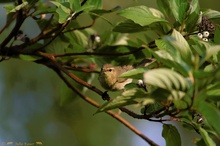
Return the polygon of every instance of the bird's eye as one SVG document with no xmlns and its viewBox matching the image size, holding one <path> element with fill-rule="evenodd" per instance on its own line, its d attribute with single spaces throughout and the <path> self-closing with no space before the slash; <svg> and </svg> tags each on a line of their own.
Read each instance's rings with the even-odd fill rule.
<svg viewBox="0 0 220 146">
<path fill-rule="evenodd" d="M 107 71 L 112 72 L 112 69 L 111 68 Z"/>
</svg>

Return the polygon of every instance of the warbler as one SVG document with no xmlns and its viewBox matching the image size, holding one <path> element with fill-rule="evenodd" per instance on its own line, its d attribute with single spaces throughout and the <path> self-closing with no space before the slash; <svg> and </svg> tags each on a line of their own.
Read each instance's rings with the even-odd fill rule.
<svg viewBox="0 0 220 146">
<path fill-rule="evenodd" d="M 121 78 L 119 77 L 121 74 L 136 68 L 140 67 L 144 67 L 148 66 L 157 60 L 153 58 L 147 58 L 149 59 L 144 59 L 140 62 L 136 64 L 132 65 L 114 66 L 110 64 L 104 64 L 101 69 L 98 79 L 102 87 L 109 91 L 112 91 L 123 90 L 125 86 L 126 85 L 132 82 L 132 79 L 130 78 Z M 141 82 L 141 84 L 139 80 L 138 86 L 145 88 L 145 85 L 142 80 Z"/>
<path fill-rule="evenodd" d="M 98 79 L 102 87 L 106 89 L 106 90 L 115 91 L 124 89 L 124 86 L 132 82 L 132 79 L 128 78 L 120 78 L 119 76 L 123 73 L 133 69 L 135 68 L 131 65 L 118 66 L 114 66 L 110 64 L 106 64 L 102 66 L 100 74 Z"/>
</svg>

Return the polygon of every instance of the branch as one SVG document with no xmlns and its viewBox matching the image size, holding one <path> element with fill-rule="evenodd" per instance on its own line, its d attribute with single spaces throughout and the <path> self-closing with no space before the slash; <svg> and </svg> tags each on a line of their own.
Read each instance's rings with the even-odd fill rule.
<svg viewBox="0 0 220 146">
<path fill-rule="evenodd" d="M 9 43 L 12 38 L 16 35 L 25 19 L 25 17 L 23 15 L 23 9 L 20 9 L 17 13 L 17 17 L 15 26 L 14 27 L 10 33 L 5 39 L 2 43 L 0 47 L 1 50 Z M 18 5 L 22 4 L 22 0 L 18 0 Z"/>
<path fill-rule="evenodd" d="M 100 72 L 98 71 L 87 68 L 79 67 L 75 67 L 65 66 L 63 67 L 69 70 L 72 70 L 81 72 L 90 73 L 94 73 L 98 74 Z"/>
<path fill-rule="evenodd" d="M 50 63 L 49 66 L 47 65 L 49 67 L 53 69 L 55 68 L 58 69 L 74 80 L 75 82 L 79 83 L 79 84 L 84 86 L 100 95 L 101 97 L 103 94 L 103 92 L 94 86 L 82 80 L 76 76 L 72 73 L 70 72 L 57 62 L 56 62 L 54 57 L 53 55 L 41 52 L 38 52 L 38 56 L 39 55 L 45 58 L 49 59 L 50 62 L 48 63 Z"/>
<path fill-rule="evenodd" d="M 132 125 L 126 120 L 119 115 L 115 113 L 112 111 L 106 111 L 107 115 L 108 114 L 117 120 L 128 128 L 132 131 L 139 136 L 149 144 L 152 146 L 158 146 L 157 144 L 147 137 Z M 101 106 L 95 101 L 90 98 L 83 95 L 78 89 L 71 85 L 69 81 L 65 78 L 61 72 L 57 72 L 58 74 L 61 78 L 67 85 L 70 88 L 74 91 L 84 100 L 90 104 L 98 108 Z"/>
<path fill-rule="evenodd" d="M 59 70 L 66 74 L 68 76 L 79 84 L 86 87 L 91 90 L 95 92 L 101 96 L 103 97 L 104 93 L 100 90 L 94 86 L 90 84 L 89 84 L 83 80 L 82 80 L 66 69 L 60 64 L 57 62 L 56 61 L 54 56 L 53 55 L 41 52 L 38 52 L 39 55 L 45 58 L 49 59 L 49 63 L 48 64 L 42 63 L 43 64 L 44 64 L 53 69 Z M 120 110 L 126 113 L 134 118 L 141 119 L 147 119 L 145 120 L 160 122 L 165 120 L 159 120 L 149 119 L 151 118 L 155 118 L 151 116 L 153 115 L 147 116 L 149 115 L 139 115 L 123 107 L 121 108 L 120 109 Z M 107 95 L 106 96 L 107 98 L 105 99 L 111 100 L 111 99 L 106 92 Z"/>
<path fill-rule="evenodd" d="M 84 30 L 84 29 L 92 27 L 95 23 L 95 20 L 93 20 L 92 23 L 86 26 L 75 28 L 64 31 L 63 32 L 63 33 L 70 32 L 76 30 Z"/>
<path fill-rule="evenodd" d="M 115 53 L 109 52 L 89 52 L 73 53 L 59 54 L 55 54 L 52 56 L 57 57 L 62 57 L 69 56 L 84 55 L 89 55 L 104 56 L 123 56 L 135 53 L 144 49 L 146 48 L 143 47 L 141 47 L 132 51 L 126 52 L 119 52 Z"/>
<path fill-rule="evenodd" d="M 0 30 L 0 34 L 12 23 L 17 16 L 17 14 L 15 14 L 10 18 L 12 19 L 8 20 L 4 27 Z"/>
</svg>

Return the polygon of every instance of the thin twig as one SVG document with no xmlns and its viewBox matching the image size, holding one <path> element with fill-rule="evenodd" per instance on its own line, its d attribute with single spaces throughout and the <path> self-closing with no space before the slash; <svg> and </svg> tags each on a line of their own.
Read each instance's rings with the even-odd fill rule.
<svg viewBox="0 0 220 146">
<path fill-rule="evenodd" d="M 115 53 L 109 52 L 87 52 L 73 53 L 59 54 L 55 54 L 52 56 L 57 57 L 61 57 L 70 56 L 85 55 L 89 55 L 104 56 L 122 56 L 131 54 L 135 53 L 144 49 L 144 47 L 139 47 L 141 48 L 138 48 L 132 51 L 126 52 L 119 52 Z"/>
<path fill-rule="evenodd" d="M 14 14 L 10 20 L 8 21 L 7 22 L 4 27 L 0 30 L 0 34 L 12 23 L 17 16 L 17 14 Z"/>
<path fill-rule="evenodd" d="M 53 67 L 54 67 L 60 70 L 75 81 L 75 82 L 79 83 L 79 84 L 84 86 L 91 90 L 92 90 L 101 96 L 102 96 L 103 92 L 94 86 L 82 80 L 72 73 L 70 72 L 61 65 L 55 61 L 55 59 L 53 55 L 42 52 L 38 52 L 39 55 L 45 58 L 49 59 L 52 66 Z"/>
<path fill-rule="evenodd" d="M 62 32 L 65 33 L 70 32 L 76 30 L 84 30 L 84 29 L 92 27 L 95 23 L 95 20 L 93 20 L 92 23 L 86 26 L 75 28 L 64 31 Z"/>
<path fill-rule="evenodd" d="M 21 10 L 18 10 L 17 15 L 16 23 L 14 27 L 10 33 L 1 44 L 0 49 L 3 49 L 10 41 L 17 33 L 19 30 L 22 24 L 26 18 L 27 17 L 23 16 L 23 9 L 19 9 Z M 22 0 L 18 0 L 18 5 L 21 4 L 22 4 Z"/>
<path fill-rule="evenodd" d="M 72 70 L 81 72 L 90 73 L 94 73 L 98 74 L 99 72 L 100 71 L 92 70 L 87 68 L 83 68 L 77 67 L 78 68 L 67 66 L 63 67 L 69 70 Z"/>
</svg>

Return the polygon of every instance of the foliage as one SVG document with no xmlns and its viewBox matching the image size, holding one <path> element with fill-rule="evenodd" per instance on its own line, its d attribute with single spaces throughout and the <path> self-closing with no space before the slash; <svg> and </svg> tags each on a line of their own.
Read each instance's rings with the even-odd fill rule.
<svg viewBox="0 0 220 146">
<path fill-rule="evenodd" d="M 219 109 L 220 93 L 220 70 L 219 63 L 220 57 L 219 52 L 220 28 L 218 24 L 214 24 L 212 21 L 220 18 L 220 12 L 209 9 L 202 11 L 199 6 L 199 0 L 193 0 L 189 3 L 188 0 L 157 0 L 159 10 L 145 6 L 139 6 L 131 7 L 121 10 L 119 6 L 108 10 L 102 9 L 102 0 L 83 0 L 65 1 L 59 0 L 47 2 L 28 0 L 23 1 L 19 0 L 14 4 L 5 5 L 8 17 L 7 25 L 1 29 L 0 34 L 7 30 L 15 20 L 15 26 L 5 38 L 0 40 L 1 44 L 0 51 L 3 61 L 9 57 L 13 57 L 23 60 L 35 62 L 46 66 L 54 70 L 67 85 L 62 90 L 61 105 L 70 100 L 67 89 L 69 88 L 86 101 L 100 108 L 97 112 L 107 111 L 118 108 L 134 118 L 163 123 L 163 130 L 162 135 L 166 141 L 166 145 L 181 145 L 180 134 L 174 125 L 164 124 L 163 122 L 170 121 L 177 121 L 184 125 L 188 125 L 193 130 L 200 134 L 202 138 L 194 142 L 198 145 L 204 144 L 209 145 L 216 145 L 220 138 L 220 113 Z M 99 68 L 102 64 L 107 63 L 116 65 L 135 64 L 146 58 L 151 58 L 156 60 L 156 61 L 143 67 L 129 71 L 121 76 L 125 78 L 142 79 L 147 89 L 143 90 L 132 83 L 126 86 L 126 90 L 116 97 L 107 101 L 101 106 L 97 105 L 93 100 L 89 100 L 84 96 L 86 88 L 91 90 L 102 96 L 105 94 L 91 83 L 95 79 L 94 74 L 99 72 Z M 30 38 L 19 29 L 27 17 L 33 18 L 42 32 L 34 38 Z M 111 30 L 98 35 L 91 27 L 93 26 L 98 17 L 112 25 Z M 146 42 L 139 39 L 128 39 L 133 33 L 152 31 L 156 36 L 152 42 Z M 124 20 L 113 25 L 102 15 L 110 13 L 118 11 L 118 15 L 124 17 Z M 91 24 L 82 27 L 78 19 L 82 13 L 89 16 L 92 20 Z M 135 113 L 123 107 L 131 104 L 136 104 L 140 110 L 140 114 Z M 155 143 L 145 139 L 150 145 L 156 145 Z M 203 37 L 198 37 L 201 33 Z M 209 35 L 205 36 L 206 31 Z"/>
</svg>

